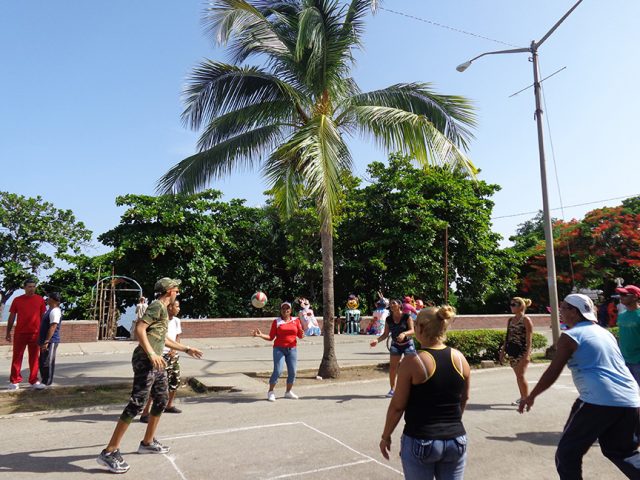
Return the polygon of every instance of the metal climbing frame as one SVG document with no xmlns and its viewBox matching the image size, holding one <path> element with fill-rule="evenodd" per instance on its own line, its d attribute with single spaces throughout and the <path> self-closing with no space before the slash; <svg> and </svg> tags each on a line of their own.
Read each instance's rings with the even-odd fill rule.
<svg viewBox="0 0 640 480">
<path fill-rule="evenodd" d="M 120 317 L 117 301 L 119 294 L 129 294 L 136 291 L 138 297 L 142 297 L 142 288 L 138 282 L 130 277 L 114 275 L 112 271 L 112 275 L 99 279 L 92 288 L 92 307 L 93 319 L 98 321 L 98 340 L 110 340 L 115 339 L 118 321 Z"/>
</svg>

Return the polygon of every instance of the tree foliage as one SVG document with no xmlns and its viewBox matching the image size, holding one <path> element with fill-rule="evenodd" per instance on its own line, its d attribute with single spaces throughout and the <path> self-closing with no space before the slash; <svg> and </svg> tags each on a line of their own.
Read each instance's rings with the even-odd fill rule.
<svg viewBox="0 0 640 480">
<path fill-rule="evenodd" d="M 44 201 L 40 196 L 31 198 L 7 192 L 0 192 L 0 315 L 9 297 L 20 288 L 27 277 L 36 277 L 44 270 L 53 268 L 56 260 L 63 260 L 68 253 L 79 253 L 82 246 L 87 245 L 91 238 L 91 232 L 87 230 L 82 222 L 77 221 L 71 210 L 63 210 L 56 208 L 49 202 Z"/>
<path fill-rule="evenodd" d="M 463 310 L 471 305 L 482 305 L 498 285 L 515 284 L 515 274 L 505 274 L 505 256 L 498 251 L 500 236 L 491 231 L 490 220 L 493 204 L 490 198 L 500 187 L 469 178 L 465 172 L 448 168 L 432 168 L 426 171 L 415 167 L 407 157 L 392 155 L 387 166 L 377 162 L 369 165 L 368 170 L 370 184 L 360 188 L 357 184 L 348 191 L 343 214 L 337 228 L 337 291 L 346 296 L 350 291 L 365 296 L 370 305 L 376 297 L 377 290 L 396 297 L 407 294 L 438 303 L 444 302 L 445 227 L 448 227 L 448 288 L 451 293 L 455 281 L 455 297 Z"/>
<path fill-rule="evenodd" d="M 640 281 L 640 198 L 634 197 L 624 201 L 621 206 L 600 208 L 588 212 L 582 220 L 575 219 L 568 221 L 554 220 L 553 225 L 558 289 L 560 298 L 571 292 L 573 288 L 603 289 L 606 294 L 613 293 L 614 278 L 623 277 L 628 284 Z M 548 304 L 547 275 L 544 236 L 542 232 L 541 213 L 534 219 L 524 224 L 512 239 L 515 243 L 514 249 L 524 260 L 521 272 L 521 290 L 536 300 L 540 311 Z"/>
<path fill-rule="evenodd" d="M 222 245 L 226 240 L 225 232 L 219 221 L 224 204 L 219 201 L 219 192 L 207 191 L 192 195 L 168 195 L 160 196 L 128 195 L 117 197 L 116 205 L 128 207 L 121 217 L 120 224 L 113 229 L 99 236 L 100 241 L 113 248 L 113 263 L 116 273 L 130 277 L 138 281 L 147 295 L 152 296 L 154 284 L 158 278 L 166 276 L 182 279 L 183 283 L 181 301 L 184 314 L 193 317 L 206 316 L 215 311 L 218 294 L 219 277 L 227 266 L 226 260 L 222 254 Z M 133 304 L 138 300 L 133 298 L 127 302 Z"/>
</svg>

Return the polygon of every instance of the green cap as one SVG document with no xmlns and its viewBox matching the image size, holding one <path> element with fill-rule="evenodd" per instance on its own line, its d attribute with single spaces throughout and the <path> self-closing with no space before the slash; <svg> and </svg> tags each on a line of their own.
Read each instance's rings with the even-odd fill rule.
<svg viewBox="0 0 640 480">
<path fill-rule="evenodd" d="M 158 293 L 164 293 L 172 288 L 179 287 L 181 283 L 181 280 L 168 278 L 169 277 L 163 277 L 156 282 L 154 287 L 154 291 Z"/>
</svg>

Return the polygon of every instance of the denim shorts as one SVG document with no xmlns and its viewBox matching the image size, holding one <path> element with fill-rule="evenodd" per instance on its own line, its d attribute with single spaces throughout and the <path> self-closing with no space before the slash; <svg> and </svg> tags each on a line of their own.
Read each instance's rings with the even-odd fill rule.
<svg viewBox="0 0 640 480">
<path fill-rule="evenodd" d="M 415 355 L 417 354 L 413 340 L 411 339 L 405 343 L 399 344 L 392 342 L 389 349 L 391 355 L 401 356 L 402 355 Z"/>
<path fill-rule="evenodd" d="M 465 435 L 450 439 L 442 440 L 413 438 L 407 435 L 401 435 L 401 457 L 405 479 L 431 479 L 435 478 L 450 480 L 462 480 L 466 463 L 467 440 Z"/>
</svg>

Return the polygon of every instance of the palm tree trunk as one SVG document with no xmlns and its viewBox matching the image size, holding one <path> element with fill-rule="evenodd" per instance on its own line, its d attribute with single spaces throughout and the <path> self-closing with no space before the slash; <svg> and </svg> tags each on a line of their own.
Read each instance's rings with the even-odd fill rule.
<svg viewBox="0 0 640 480">
<path fill-rule="evenodd" d="M 335 378 L 339 377 L 340 372 L 335 352 L 334 327 L 334 276 L 333 253 L 333 235 L 330 223 L 326 218 L 322 223 L 320 235 L 321 239 L 323 271 L 323 343 L 324 347 L 322 360 L 317 374 L 323 378 Z"/>
</svg>

